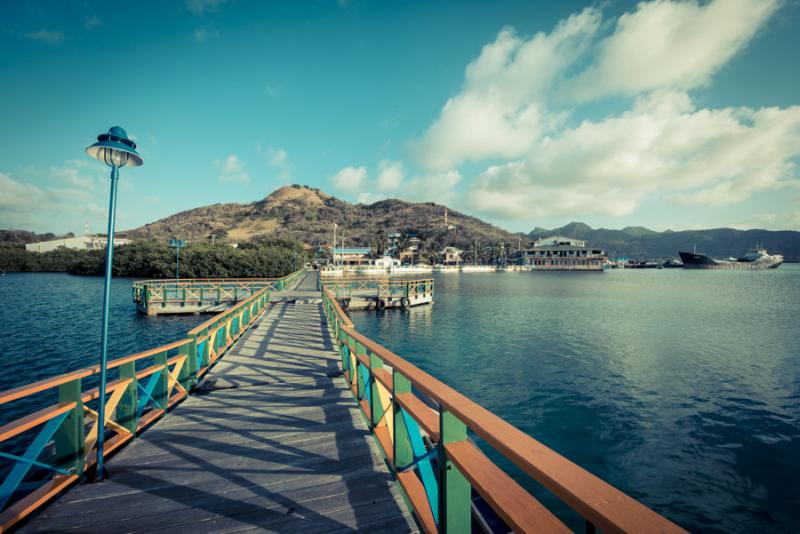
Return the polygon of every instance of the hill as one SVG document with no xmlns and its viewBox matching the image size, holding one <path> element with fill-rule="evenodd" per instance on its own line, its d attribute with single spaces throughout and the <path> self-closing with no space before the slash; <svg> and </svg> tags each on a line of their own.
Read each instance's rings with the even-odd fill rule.
<svg viewBox="0 0 800 534">
<path fill-rule="evenodd" d="M 492 225 L 434 203 L 412 203 L 391 199 L 369 204 L 353 204 L 340 200 L 317 189 L 295 185 L 280 188 L 262 200 L 246 204 L 215 204 L 178 213 L 142 227 L 124 232 L 127 237 L 164 240 L 177 236 L 189 240 L 209 240 L 212 235 L 217 239 L 233 242 L 256 242 L 267 239 L 282 238 L 295 239 L 311 245 L 331 242 L 334 220 L 339 226 L 339 237 L 344 232 L 346 246 L 384 244 L 388 233 L 398 232 L 405 236 L 414 235 L 422 240 L 424 250 L 441 250 L 443 246 L 451 245 L 466 249 L 474 247 L 476 241 L 482 245 L 495 245 L 501 241 L 517 243 L 517 236 Z M 444 220 L 447 209 L 447 228 Z"/>
<path fill-rule="evenodd" d="M 549 230 L 537 228 L 527 234 L 532 240 L 556 234 L 587 240 L 592 246 L 604 248 L 611 257 L 625 257 L 635 259 L 664 259 L 677 257 L 677 252 L 695 250 L 720 258 L 737 257 L 753 246 L 762 245 L 772 253 L 783 254 L 787 262 L 800 262 L 800 232 L 796 231 L 740 230 L 725 228 L 702 230 L 672 231 L 657 232 L 643 227 L 627 227 L 620 230 L 594 229 L 584 223 L 572 222 L 562 227 Z"/>
</svg>

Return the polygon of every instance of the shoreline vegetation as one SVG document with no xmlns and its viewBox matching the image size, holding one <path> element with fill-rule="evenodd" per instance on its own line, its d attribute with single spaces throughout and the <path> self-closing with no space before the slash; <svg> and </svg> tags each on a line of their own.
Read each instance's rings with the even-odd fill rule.
<svg viewBox="0 0 800 534">
<path fill-rule="evenodd" d="M 300 242 L 287 239 L 277 239 L 254 243 L 245 243 L 236 248 L 227 245 L 189 244 L 180 252 L 180 276 L 187 278 L 205 278 L 228 277 L 232 278 L 265 277 L 282 277 L 294 271 L 308 259 L 308 253 Z M 76 275 L 103 275 L 105 263 L 105 249 L 91 250 L 78 250 L 62 248 L 46 252 L 27 251 L 22 243 L 0 243 L 0 272 L 64 272 Z M 159 278 L 175 278 L 176 252 L 165 243 L 149 241 L 137 241 L 130 244 L 114 247 L 113 276 Z"/>
</svg>

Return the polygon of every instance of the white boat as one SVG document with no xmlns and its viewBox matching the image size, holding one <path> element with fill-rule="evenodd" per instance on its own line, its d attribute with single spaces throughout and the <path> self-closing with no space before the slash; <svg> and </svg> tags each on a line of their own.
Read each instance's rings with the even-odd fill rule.
<svg viewBox="0 0 800 534">
<path fill-rule="evenodd" d="M 462 272 L 496 272 L 497 268 L 491 265 L 464 265 L 460 268 Z"/>
<path fill-rule="evenodd" d="M 400 266 L 396 266 L 392 267 L 391 272 L 392 274 L 423 273 L 428 273 L 433 272 L 433 267 L 429 265 L 423 264 L 415 264 L 417 265 Z"/>
</svg>

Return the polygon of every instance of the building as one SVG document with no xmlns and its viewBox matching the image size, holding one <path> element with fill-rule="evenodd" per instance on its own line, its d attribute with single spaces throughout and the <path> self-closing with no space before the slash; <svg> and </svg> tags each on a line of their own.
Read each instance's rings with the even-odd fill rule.
<svg viewBox="0 0 800 534">
<path fill-rule="evenodd" d="M 383 256 L 374 260 L 374 267 L 381 269 L 386 269 L 388 270 L 392 268 L 400 265 L 400 261 L 389 256 Z"/>
<path fill-rule="evenodd" d="M 100 250 L 105 249 L 107 242 L 107 237 L 85 236 L 79 236 L 39 242 L 26 244 L 26 250 L 34 252 L 48 252 L 62 247 L 70 249 L 81 250 Z M 132 240 L 114 237 L 114 243 L 115 247 L 131 243 Z"/>
<path fill-rule="evenodd" d="M 449 246 L 442 249 L 442 263 L 445 265 L 457 265 L 463 262 L 461 255 L 464 251 L 455 247 Z"/>
<path fill-rule="evenodd" d="M 599 249 L 587 248 L 587 241 L 560 236 L 552 236 L 537 240 L 532 248 L 521 252 L 520 263 L 529 266 L 535 270 L 602 271 L 607 260 L 606 252 Z"/>
<path fill-rule="evenodd" d="M 336 247 L 334 251 L 333 257 L 335 265 L 353 266 L 366 265 L 370 264 L 371 249 L 368 247 Z"/>
</svg>

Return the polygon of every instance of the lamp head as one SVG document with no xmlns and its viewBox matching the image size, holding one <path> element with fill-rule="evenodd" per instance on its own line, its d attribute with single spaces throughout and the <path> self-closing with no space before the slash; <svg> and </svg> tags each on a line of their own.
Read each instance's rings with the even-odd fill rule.
<svg viewBox="0 0 800 534">
<path fill-rule="evenodd" d="M 109 129 L 107 133 L 98 136 L 98 141 L 85 149 L 88 155 L 111 166 L 122 167 L 126 165 L 139 166 L 143 165 L 143 160 L 136 150 L 136 144 L 128 138 L 127 134 L 124 129 L 118 126 L 114 126 Z"/>
</svg>

